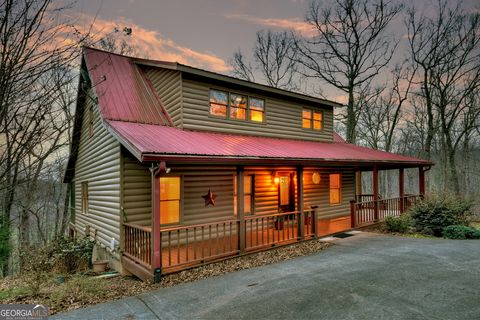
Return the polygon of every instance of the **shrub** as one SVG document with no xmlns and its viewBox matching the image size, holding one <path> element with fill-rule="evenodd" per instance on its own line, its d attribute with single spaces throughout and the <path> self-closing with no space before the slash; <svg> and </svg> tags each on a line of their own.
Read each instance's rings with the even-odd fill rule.
<svg viewBox="0 0 480 320">
<path fill-rule="evenodd" d="M 461 198 L 455 198 L 444 196 L 434 196 L 419 202 L 409 209 L 415 227 L 417 231 L 427 234 L 432 234 L 436 236 L 442 236 L 444 227 L 445 228 L 452 225 L 467 225 L 472 215 L 472 202 Z"/>
<path fill-rule="evenodd" d="M 480 239 L 480 230 L 479 230 L 475 228 L 463 225 L 452 225 L 445 228 L 444 228 L 443 232 L 443 236 L 450 239 Z"/>
<path fill-rule="evenodd" d="M 91 267 L 92 252 L 95 242 L 87 237 L 85 238 L 62 238 L 57 240 L 51 248 L 51 253 L 54 260 L 53 266 L 54 271 L 61 273 L 73 273 L 81 270 L 85 270 Z"/>
<path fill-rule="evenodd" d="M 411 227 L 412 223 L 412 219 L 410 215 L 408 214 L 402 214 L 401 216 L 397 217 L 387 217 L 385 220 L 385 225 L 387 230 L 391 232 L 394 232 L 405 233 L 409 231 Z"/>
</svg>

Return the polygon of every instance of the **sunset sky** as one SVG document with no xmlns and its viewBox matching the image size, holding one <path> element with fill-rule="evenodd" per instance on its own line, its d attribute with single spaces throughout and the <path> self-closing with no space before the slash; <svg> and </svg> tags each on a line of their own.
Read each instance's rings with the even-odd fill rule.
<svg viewBox="0 0 480 320">
<path fill-rule="evenodd" d="M 78 23 L 86 26 L 92 23 L 95 16 L 94 33 L 103 34 L 111 32 L 115 26 L 122 28 L 126 26 L 134 29 L 130 42 L 140 48 L 149 58 L 176 61 L 209 70 L 228 74 L 230 70 L 228 61 L 239 47 L 249 57 L 258 30 L 265 29 L 279 30 L 292 29 L 305 34 L 309 32 L 309 28 L 303 21 L 309 0 L 197 0 L 193 1 L 179 0 L 90 0 L 77 2 L 74 14 L 78 19 Z M 398 37 L 402 37 L 399 30 L 403 30 L 403 15 L 394 22 L 393 27 Z M 469 10 L 479 10 L 480 6 L 473 0 L 466 0 L 463 6 Z M 415 1 L 427 12 L 433 0 Z M 332 90 L 330 98 L 338 100 L 335 95 Z M 397 59 L 401 56 L 402 46 L 400 46 Z"/>
</svg>

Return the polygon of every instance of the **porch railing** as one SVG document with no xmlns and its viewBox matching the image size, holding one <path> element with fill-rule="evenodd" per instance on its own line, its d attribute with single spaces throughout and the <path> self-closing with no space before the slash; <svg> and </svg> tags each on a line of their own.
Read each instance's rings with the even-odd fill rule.
<svg viewBox="0 0 480 320">
<path fill-rule="evenodd" d="M 267 247 L 290 243 L 301 239 L 301 233 L 304 232 L 304 237 L 308 238 L 314 236 L 314 228 L 315 214 L 314 210 L 306 210 L 303 214 L 304 226 L 303 230 L 300 229 L 299 224 L 303 215 L 298 211 L 265 215 L 254 215 L 245 217 L 245 228 L 246 240 L 245 251 L 252 251 Z"/>
<path fill-rule="evenodd" d="M 161 229 L 162 249 L 162 269 L 165 269 L 187 265 L 192 265 L 221 258 L 226 256 L 239 254 L 238 242 L 239 220 L 224 221 L 186 226 L 174 227 Z"/>
<path fill-rule="evenodd" d="M 369 201 L 363 201 L 359 202 L 353 201 L 351 203 L 351 213 L 352 227 L 359 227 L 379 222 L 385 220 L 386 217 L 391 216 L 399 216 L 407 210 L 422 197 L 419 195 L 405 195 L 407 196 L 385 199 L 380 199 L 376 201 L 373 200 Z"/>
<path fill-rule="evenodd" d="M 149 269 L 151 265 L 152 250 L 151 249 L 151 228 L 146 226 L 142 226 L 133 224 L 124 223 L 124 245 L 123 254 L 131 259 Z"/>
</svg>

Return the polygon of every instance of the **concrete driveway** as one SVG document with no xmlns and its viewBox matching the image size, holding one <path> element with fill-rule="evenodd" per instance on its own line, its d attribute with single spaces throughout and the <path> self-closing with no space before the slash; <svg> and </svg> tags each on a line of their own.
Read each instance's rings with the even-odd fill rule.
<svg viewBox="0 0 480 320">
<path fill-rule="evenodd" d="M 269 319 L 480 319 L 480 240 L 468 240 L 418 239 L 362 233 L 351 237 L 335 241 L 336 245 L 315 255 L 292 260 L 154 291 L 137 296 L 57 315 L 54 319 Z"/>
</svg>

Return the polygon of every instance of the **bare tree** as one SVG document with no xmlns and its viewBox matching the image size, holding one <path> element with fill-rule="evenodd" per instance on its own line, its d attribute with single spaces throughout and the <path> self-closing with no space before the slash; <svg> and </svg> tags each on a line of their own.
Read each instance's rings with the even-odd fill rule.
<svg viewBox="0 0 480 320">
<path fill-rule="evenodd" d="M 358 118 L 355 111 L 355 93 L 366 83 L 376 77 L 379 73 L 390 61 L 397 44 L 386 33 L 389 23 L 395 18 L 403 7 L 388 1 L 378 0 L 333 0 L 327 5 L 317 1 L 311 3 L 306 16 L 306 20 L 314 29 L 316 33 L 312 38 L 304 37 L 296 40 L 296 47 L 299 52 L 298 62 L 303 66 L 305 76 L 322 80 L 347 94 L 348 96 L 346 123 L 347 134 L 347 142 L 354 143 L 356 138 L 356 127 Z"/>
<path fill-rule="evenodd" d="M 424 145 L 426 157 L 431 157 L 431 145 L 437 130 L 440 130 L 440 140 L 446 165 L 446 174 L 452 191 L 459 193 L 460 189 L 456 164 L 456 153 L 465 137 L 471 132 L 475 131 L 478 125 L 478 106 L 470 104 L 468 100 L 480 87 L 480 36 L 478 32 L 480 25 L 480 14 L 476 13 L 469 14 L 464 12 L 459 3 L 452 8 L 447 1 L 438 0 L 436 16 L 419 14 L 414 8 L 409 9 L 407 21 L 411 55 L 420 70 L 422 95 L 425 105 L 428 119 L 426 140 Z M 433 122 L 437 115 L 439 120 L 438 126 Z"/>
<path fill-rule="evenodd" d="M 257 32 L 255 46 L 253 50 L 253 64 L 246 61 L 245 57 L 240 50 L 234 53 L 234 57 L 230 63 L 233 68 L 233 74 L 238 77 L 250 81 L 255 81 L 255 73 L 261 74 L 261 81 L 270 86 L 290 90 L 299 90 L 296 76 L 298 76 L 296 65 L 296 59 L 297 53 L 294 49 L 294 41 L 290 34 L 286 31 L 275 33 L 269 30 L 267 31 L 261 31 Z"/>
</svg>

